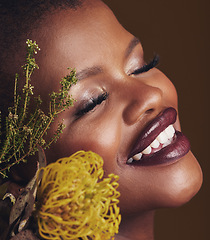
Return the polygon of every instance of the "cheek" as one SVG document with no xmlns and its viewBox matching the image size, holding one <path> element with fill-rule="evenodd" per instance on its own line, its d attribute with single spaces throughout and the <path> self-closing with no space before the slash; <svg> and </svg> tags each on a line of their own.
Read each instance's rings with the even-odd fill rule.
<svg viewBox="0 0 210 240">
<path fill-rule="evenodd" d="M 177 92 L 174 85 L 173 84 L 162 72 L 157 69 L 154 69 L 155 73 L 155 77 L 154 75 L 152 79 L 151 77 L 150 84 L 153 86 L 161 89 L 163 95 L 162 96 L 163 106 L 171 106 L 175 108 L 176 110 L 178 107 L 178 99 Z"/>
<path fill-rule="evenodd" d="M 163 80 L 163 101 L 166 106 L 172 106 L 177 109 L 178 107 L 178 99 L 177 92 L 174 85 L 172 83 L 166 76 Z"/>
<path fill-rule="evenodd" d="M 176 89 L 172 82 L 161 72 L 158 70 L 157 76 L 159 80 L 158 79 L 158 84 L 159 88 L 161 88 L 163 95 L 163 100 L 162 98 L 163 104 L 165 107 L 170 106 L 174 107 L 177 111 L 178 114 L 178 97 Z M 181 131 L 181 128 L 179 119 L 179 115 L 177 115 L 177 119 L 174 125 L 177 130 Z"/>
<path fill-rule="evenodd" d="M 120 174 L 119 186 L 119 190 L 121 194 L 120 200 L 121 214 L 135 214 L 142 211 L 155 209 L 169 207 L 177 207 L 182 205 L 187 202 L 197 193 L 201 186 L 202 180 L 202 173 L 200 167 L 191 152 L 190 152 L 177 162 L 173 164 L 160 166 L 135 168 L 127 167 L 121 178 Z"/>
<path fill-rule="evenodd" d="M 65 142 L 62 147 L 62 152 L 69 155 L 77 151 L 82 150 L 88 151 L 90 150 L 99 154 L 103 158 L 104 162 L 104 169 L 106 174 L 113 173 L 115 172 L 116 164 L 116 157 L 118 153 L 120 142 L 121 136 L 120 125 L 110 114 L 106 114 L 108 117 L 101 118 L 96 121 L 87 120 L 79 122 L 66 129 L 65 130 L 59 142 Z M 112 119 L 112 121 L 109 120 Z"/>
</svg>

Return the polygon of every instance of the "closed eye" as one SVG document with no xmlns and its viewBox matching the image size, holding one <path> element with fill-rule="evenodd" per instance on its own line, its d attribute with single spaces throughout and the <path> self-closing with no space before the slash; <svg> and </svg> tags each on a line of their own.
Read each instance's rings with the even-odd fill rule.
<svg viewBox="0 0 210 240">
<path fill-rule="evenodd" d="M 105 92 L 95 98 L 91 98 L 91 100 L 87 103 L 80 109 L 77 111 L 75 115 L 78 117 L 80 117 L 86 114 L 91 111 L 98 105 L 99 105 L 108 98 L 108 94 L 109 93 Z"/>
<path fill-rule="evenodd" d="M 142 67 L 135 70 L 131 73 L 128 75 L 137 75 L 148 71 L 156 66 L 157 66 L 157 65 L 159 62 L 159 56 L 157 55 L 155 55 L 152 61 L 151 61 L 147 64 L 143 65 Z"/>
</svg>

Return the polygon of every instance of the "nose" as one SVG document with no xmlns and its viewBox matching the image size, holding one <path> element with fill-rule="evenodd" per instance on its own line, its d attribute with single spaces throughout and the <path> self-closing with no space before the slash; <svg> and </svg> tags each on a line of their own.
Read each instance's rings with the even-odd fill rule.
<svg viewBox="0 0 210 240">
<path fill-rule="evenodd" d="M 135 124 L 137 122 L 146 115 L 151 114 L 156 114 L 160 112 L 162 106 L 162 102 L 163 94 L 162 90 L 156 86 L 148 85 L 148 83 L 142 82 L 138 80 L 133 79 L 133 81 L 129 80 L 129 84 L 124 89 L 126 92 L 126 102 L 125 107 L 123 111 L 123 118 L 126 124 L 129 125 Z"/>
</svg>

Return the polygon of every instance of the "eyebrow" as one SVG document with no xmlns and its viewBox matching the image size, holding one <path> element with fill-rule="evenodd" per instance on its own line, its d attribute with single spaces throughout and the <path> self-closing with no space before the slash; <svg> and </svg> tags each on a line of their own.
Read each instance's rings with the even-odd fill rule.
<svg viewBox="0 0 210 240">
<path fill-rule="evenodd" d="M 89 67 L 84 69 L 80 71 L 76 74 L 78 80 L 80 80 L 93 76 L 97 75 L 103 72 L 103 68 L 100 66 L 92 66 L 94 67 Z M 140 41 L 138 38 L 134 37 L 130 42 L 128 46 L 125 51 L 125 58 L 127 58 L 131 53 L 136 46 L 137 45 L 141 42 Z"/>
<path fill-rule="evenodd" d="M 134 37 L 130 42 L 127 48 L 126 49 L 125 54 L 125 58 L 126 58 L 130 55 L 133 50 L 140 42 L 140 40 L 136 37 Z"/>
<path fill-rule="evenodd" d="M 94 66 L 92 67 L 86 68 L 83 70 L 82 70 L 76 74 L 78 80 L 82 80 L 82 79 L 90 77 L 98 74 L 103 72 L 103 71 L 102 67 L 98 66 Z"/>
</svg>

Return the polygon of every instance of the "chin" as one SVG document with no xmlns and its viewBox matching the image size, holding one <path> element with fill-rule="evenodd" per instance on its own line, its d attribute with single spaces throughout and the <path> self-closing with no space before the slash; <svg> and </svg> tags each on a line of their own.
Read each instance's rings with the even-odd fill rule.
<svg viewBox="0 0 210 240">
<path fill-rule="evenodd" d="M 178 207 L 188 202 L 197 194 L 201 187 L 203 181 L 203 177 L 202 172 L 200 166 L 191 151 L 189 151 L 187 155 L 186 155 L 176 163 L 176 170 L 171 178 L 166 185 L 168 191 L 164 193 L 161 197 L 158 197 L 156 208 L 174 207 Z"/>
<path fill-rule="evenodd" d="M 131 184 L 123 185 L 123 189 L 120 184 L 119 190 L 121 193 L 120 204 L 121 212 L 126 215 L 137 214 L 163 208 L 170 208 L 177 207 L 181 206 L 191 200 L 198 192 L 202 184 L 203 177 L 202 172 L 200 166 L 191 151 L 190 151 L 181 158 L 176 160 L 175 162 L 170 162 L 170 164 L 166 164 L 149 167 L 140 168 L 136 169 L 132 168 L 127 170 L 128 174 L 132 173 L 136 176 L 140 175 L 141 177 L 140 182 L 133 184 L 131 189 Z M 145 185 L 140 184 L 146 178 Z M 142 171 L 139 173 L 140 169 Z M 126 178 L 128 183 L 128 178 Z M 134 174 L 137 172 L 137 175 Z"/>
</svg>

